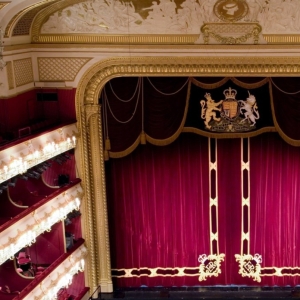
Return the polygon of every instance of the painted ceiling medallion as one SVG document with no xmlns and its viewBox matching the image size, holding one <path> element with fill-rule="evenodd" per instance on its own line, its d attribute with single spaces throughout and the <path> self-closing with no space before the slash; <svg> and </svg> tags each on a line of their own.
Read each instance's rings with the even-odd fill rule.
<svg viewBox="0 0 300 300">
<path fill-rule="evenodd" d="M 248 14 L 249 8 L 247 2 L 244 0 L 218 0 L 215 5 L 214 8 L 214 12 L 216 16 L 220 19 L 224 21 L 230 22 L 234 22 L 242 19 Z"/>
</svg>

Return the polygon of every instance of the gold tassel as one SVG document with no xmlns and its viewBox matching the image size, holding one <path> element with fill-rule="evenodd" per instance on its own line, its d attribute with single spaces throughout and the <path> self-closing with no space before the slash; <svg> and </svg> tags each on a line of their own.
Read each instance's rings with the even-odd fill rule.
<svg viewBox="0 0 300 300">
<path fill-rule="evenodd" d="M 106 138 L 105 143 L 105 150 L 109 150 L 107 151 L 111 150 L 111 148 L 110 139 L 108 138 Z"/>
<path fill-rule="evenodd" d="M 107 150 L 104 150 L 104 160 L 107 161 L 109 160 L 109 154 Z"/>
<path fill-rule="evenodd" d="M 142 131 L 140 138 L 140 143 L 143 145 L 147 144 L 146 143 L 146 136 L 144 131 Z"/>
</svg>

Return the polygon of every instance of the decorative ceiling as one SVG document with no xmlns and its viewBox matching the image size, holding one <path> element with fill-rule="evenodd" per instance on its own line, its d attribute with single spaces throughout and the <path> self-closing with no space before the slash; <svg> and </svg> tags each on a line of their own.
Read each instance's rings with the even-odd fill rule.
<svg viewBox="0 0 300 300">
<path fill-rule="evenodd" d="M 200 29 L 203 24 L 215 22 L 229 22 L 233 24 L 236 22 L 257 23 L 263 28 L 263 33 L 300 33 L 300 2 L 296 0 L 245 0 L 159 0 L 155 1 L 147 0 L 142 1 L 134 0 L 130 1 L 108 0 L 85 0 L 58 10 L 50 15 L 45 23 L 41 26 L 41 33 L 88 33 L 111 34 L 200 34 Z"/>
<path fill-rule="evenodd" d="M 41 43 L 45 42 L 62 43 L 70 42 L 89 43 L 131 43 L 208 44 L 265 44 L 269 43 L 286 44 L 298 44 L 300 40 L 300 0 L 130 0 L 48 0 L 38 1 L 12 0 L 10 1 L 0 1 L 0 20 L 3 15 L 0 25 L 5 32 L 5 37 L 31 34 L 31 41 Z"/>
</svg>

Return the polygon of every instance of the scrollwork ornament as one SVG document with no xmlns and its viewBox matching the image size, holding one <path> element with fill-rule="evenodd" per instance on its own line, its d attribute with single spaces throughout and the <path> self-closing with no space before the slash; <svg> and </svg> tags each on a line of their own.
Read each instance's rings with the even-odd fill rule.
<svg viewBox="0 0 300 300">
<path fill-rule="evenodd" d="M 242 255 L 236 254 L 235 257 L 237 262 L 239 262 L 239 272 L 242 276 L 243 277 L 248 277 L 253 279 L 254 281 L 261 282 L 261 265 L 262 259 L 261 255 L 257 254 L 256 253 L 253 257 L 251 254 L 246 254 Z"/>
<path fill-rule="evenodd" d="M 156 71 L 153 71 L 152 76 L 160 76 L 164 74 L 169 75 L 194 76 L 207 75 L 208 73 L 212 75 L 228 74 L 229 72 L 232 76 L 245 75 L 255 72 L 262 76 L 264 75 L 269 76 L 273 74 L 290 75 L 297 75 L 300 71 L 300 65 L 299 58 L 293 57 L 271 57 L 267 59 L 263 57 L 239 57 L 239 59 L 228 57 L 220 57 L 216 58 L 210 57 L 197 58 L 191 57 L 179 58 L 169 57 L 171 58 L 163 57 L 147 58 L 143 57 L 129 58 L 122 57 L 118 58 L 112 58 L 98 63 L 88 70 L 78 88 L 77 97 L 83 100 L 85 105 L 98 104 L 99 93 L 107 81 L 121 75 L 129 75 L 123 71 L 121 67 L 125 65 L 132 65 L 130 76 L 143 76 L 150 75 L 145 66 L 156 66 Z M 79 107 L 81 103 L 77 102 L 78 111 L 83 110 Z M 106 69 L 110 69 L 109 76 Z M 80 95 L 81 93 L 85 95 L 81 98 Z M 181 67 L 182 72 L 179 71 Z M 141 65 L 142 61 L 144 65 Z"/>
<path fill-rule="evenodd" d="M 219 255 L 213 254 L 209 255 L 203 254 L 199 256 L 198 261 L 200 262 L 199 271 L 200 276 L 199 277 L 199 281 L 204 281 L 209 277 L 213 277 L 211 276 L 217 277 L 221 272 L 221 262 L 224 261 L 225 255 L 225 254 L 221 253 L 223 254 L 217 254 Z"/>
</svg>

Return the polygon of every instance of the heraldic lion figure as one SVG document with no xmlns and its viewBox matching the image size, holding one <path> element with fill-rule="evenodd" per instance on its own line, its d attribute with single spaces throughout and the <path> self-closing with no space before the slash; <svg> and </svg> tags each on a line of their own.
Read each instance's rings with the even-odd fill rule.
<svg viewBox="0 0 300 300">
<path fill-rule="evenodd" d="M 214 111 L 221 111 L 221 108 L 217 107 L 224 101 L 222 100 L 216 103 L 214 101 L 211 97 L 211 94 L 206 92 L 205 97 L 207 100 L 208 101 L 202 100 L 200 101 L 201 107 L 201 118 L 206 120 L 204 122 L 204 124 L 207 126 L 205 127 L 209 129 L 212 127 L 208 124 L 211 120 L 212 119 L 216 121 L 220 121 L 222 119 L 216 117 L 216 112 Z M 205 106 L 206 104 L 206 108 Z"/>
<path fill-rule="evenodd" d="M 247 120 L 252 124 L 249 126 L 254 126 L 256 123 L 256 119 L 259 119 L 260 117 L 258 110 L 257 103 L 256 105 L 256 100 L 255 96 L 250 94 L 248 90 L 249 97 L 245 100 L 247 101 L 239 100 L 239 101 L 241 105 L 240 108 L 240 113 L 244 115 L 244 119 L 242 121 L 243 123 L 246 119 Z"/>
</svg>

